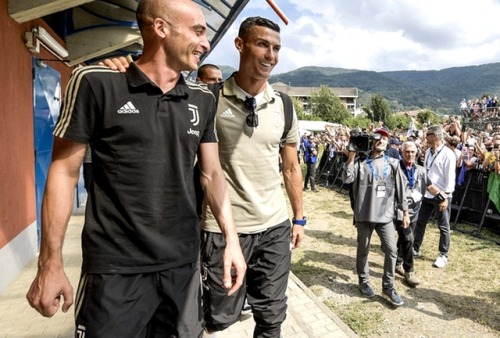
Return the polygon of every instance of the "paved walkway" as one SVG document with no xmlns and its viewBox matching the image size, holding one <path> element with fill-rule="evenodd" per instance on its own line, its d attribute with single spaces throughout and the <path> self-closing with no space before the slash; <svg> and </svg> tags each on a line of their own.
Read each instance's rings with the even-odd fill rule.
<svg viewBox="0 0 500 338">
<path fill-rule="evenodd" d="M 36 273 L 37 260 L 33 259 L 0 296 L 0 338 L 8 338 L 35 337 L 39 338 L 74 337 L 73 306 L 66 315 L 60 311 L 52 318 L 44 318 L 31 308 L 26 300 L 25 295 Z M 288 288 L 288 308 L 287 317 L 282 328 L 282 337 L 287 338 L 358 337 L 342 321 L 314 296 L 312 292 L 299 280 L 291 273 Z M 80 234 L 83 223 L 83 215 L 74 215 L 70 220 L 64 246 L 64 261 L 66 274 L 72 283 L 75 293 L 80 271 L 81 257 Z M 252 337 L 254 325 L 253 319 L 251 317 L 236 323 L 226 330 L 218 334 L 218 338 L 237 338 Z"/>
</svg>

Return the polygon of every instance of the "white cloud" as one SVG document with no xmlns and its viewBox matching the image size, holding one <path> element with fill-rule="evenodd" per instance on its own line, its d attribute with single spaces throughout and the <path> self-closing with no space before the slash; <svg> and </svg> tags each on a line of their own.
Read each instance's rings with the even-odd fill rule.
<svg viewBox="0 0 500 338">
<path fill-rule="evenodd" d="M 238 56 L 232 43 L 242 18 L 253 15 L 265 16 L 279 23 L 282 28 L 282 50 L 280 54 L 280 62 L 275 69 L 274 74 L 290 71 L 303 66 L 322 66 L 380 71 L 391 70 L 422 70 L 500 62 L 500 37 L 497 18 L 500 11 L 500 0 L 457 1 L 453 0 L 352 0 L 348 1 L 342 0 L 274 0 L 291 20 L 286 27 L 263 0 L 250 2 L 209 58 L 210 62 L 238 67 Z"/>
</svg>

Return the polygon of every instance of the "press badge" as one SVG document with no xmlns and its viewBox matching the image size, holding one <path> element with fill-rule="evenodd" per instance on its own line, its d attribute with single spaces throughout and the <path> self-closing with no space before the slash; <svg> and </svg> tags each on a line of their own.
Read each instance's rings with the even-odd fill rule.
<svg viewBox="0 0 500 338">
<path fill-rule="evenodd" d="M 386 196 L 386 188 L 385 184 L 379 184 L 376 188 L 376 194 L 377 198 L 385 198 Z"/>
<path fill-rule="evenodd" d="M 411 192 L 411 197 L 415 203 L 416 203 L 422 200 L 422 196 L 423 197 L 421 193 L 416 189 Z"/>
</svg>

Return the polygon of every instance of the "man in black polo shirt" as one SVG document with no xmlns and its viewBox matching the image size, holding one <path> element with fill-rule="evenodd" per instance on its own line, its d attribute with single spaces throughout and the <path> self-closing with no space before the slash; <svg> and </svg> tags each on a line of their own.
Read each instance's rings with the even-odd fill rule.
<svg viewBox="0 0 500 338">
<path fill-rule="evenodd" d="M 226 241 L 224 260 L 224 285 L 230 295 L 242 284 L 245 266 L 234 225 L 229 197 L 219 161 L 216 135 L 214 131 L 215 99 L 212 93 L 198 85 L 185 83 L 180 71 L 197 69 L 200 56 L 209 49 L 204 18 L 198 6 L 190 0 L 141 0 L 137 10 L 137 19 L 144 41 L 143 56 L 123 75 L 100 66 L 76 69 L 68 86 L 60 118 L 54 132 L 55 138 L 52 164 L 49 171 L 42 211 L 42 238 L 38 273 L 27 295 L 30 304 L 43 315 L 49 317 L 56 314 L 63 296 L 62 311 L 67 311 L 73 302 L 73 291 L 63 269 L 61 248 L 73 203 L 74 189 L 87 144 L 91 144 L 94 174 L 90 189 L 82 238 L 83 259 L 81 280 L 76 300 L 76 335 L 94 337 L 159 336 L 198 337 L 202 334 L 199 265 L 200 230 L 196 211 L 193 179 L 193 164 L 197 155 L 200 163 L 202 184 L 208 204 L 215 212 Z M 231 267 L 237 275 L 231 277 Z"/>
</svg>

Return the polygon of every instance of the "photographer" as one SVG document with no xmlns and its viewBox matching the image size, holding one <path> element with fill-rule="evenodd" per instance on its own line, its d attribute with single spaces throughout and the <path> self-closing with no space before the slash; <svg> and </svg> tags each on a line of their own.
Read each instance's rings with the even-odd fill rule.
<svg viewBox="0 0 500 338">
<path fill-rule="evenodd" d="M 357 231 L 357 246 L 356 265 L 359 281 L 359 288 L 363 296 L 372 299 L 375 295 L 369 283 L 369 267 L 368 260 L 369 248 L 372 234 L 375 229 L 380 238 L 382 250 L 385 254 L 382 283 L 383 293 L 394 306 L 401 306 L 403 302 L 394 288 L 395 270 L 397 252 L 394 223 L 393 224 L 395 205 L 403 212 L 403 227 L 409 227 L 409 218 L 405 186 L 401 175 L 397 175 L 399 162 L 384 155 L 390 134 L 386 129 L 378 128 L 369 139 L 370 149 L 360 149 L 359 145 L 363 144 L 367 138 L 366 134 L 357 135 L 352 133 L 348 159 L 345 165 L 342 178 L 345 183 L 352 183 L 354 220 Z M 362 156 L 355 158 L 357 152 Z"/>
<path fill-rule="evenodd" d="M 461 125 L 459 121 L 456 117 L 455 115 L 450 115 L 448 123 L 444 126 L 444 130 L 448 137 L 456 136 L 460 137 L 462 132 L 461 131 Z"/>
<path fill-rule="evenodd" d="M 468 145 L 464 145 L 466 146 L 462 148 L 461 160 L 462 159 L 464 167 L 465 166 L 466 171 L 477 168 L 478 159 L 475 153 L 475 146 Z"/>
</svg>

